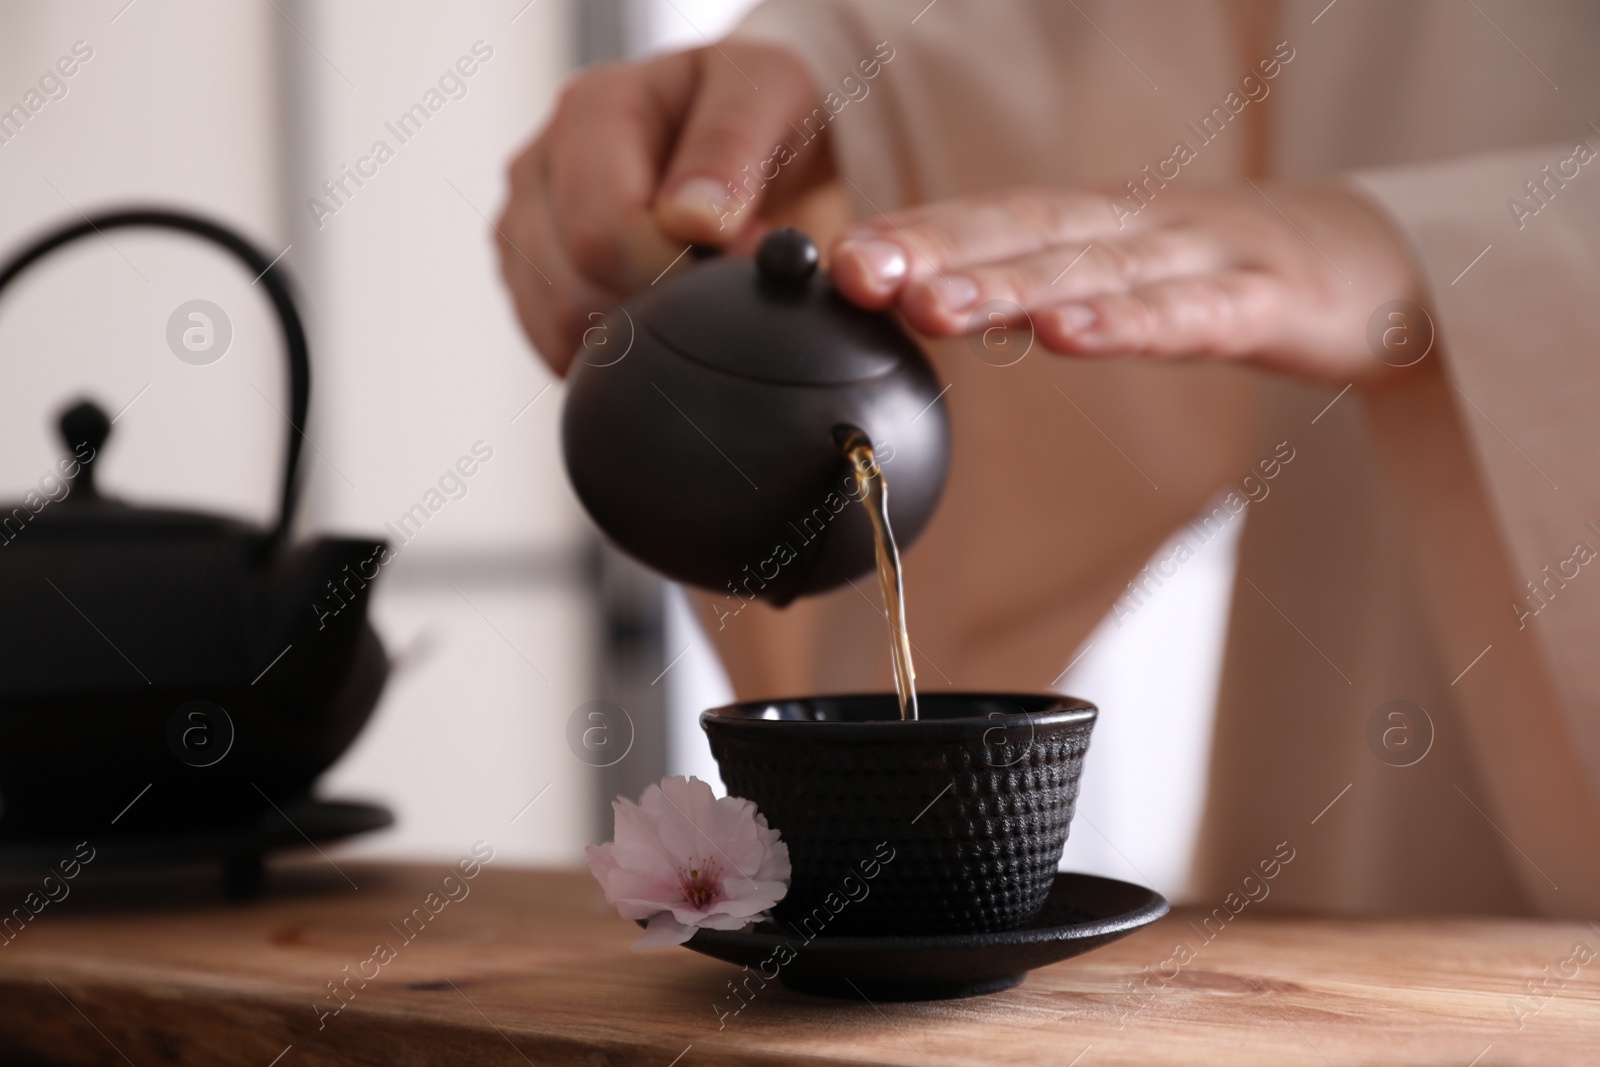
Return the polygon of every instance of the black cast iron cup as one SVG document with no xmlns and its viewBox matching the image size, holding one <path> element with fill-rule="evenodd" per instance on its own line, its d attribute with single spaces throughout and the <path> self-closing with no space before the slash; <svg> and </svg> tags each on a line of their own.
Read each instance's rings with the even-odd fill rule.
<svg viewBox="0 0 1600 1067">
<path fill-rule="evenodd" d="M 826 934 L 921 934 L 1004 931 L 1023 925 L 1040 911 L 1055 877 L 1074 809 L 1085 752 L 1098 710 L 1086 702 L 1058 695 L 920 694 L 920 719 L 902 721 L 894 694 L 818 697 L 736 704 L 703 712 L 701 722 L 730 794 L 751 800 L 788 846 L 793 873 L 789 892 L 774 910 L 774 918 L 806 938 Z"/>
</svg>

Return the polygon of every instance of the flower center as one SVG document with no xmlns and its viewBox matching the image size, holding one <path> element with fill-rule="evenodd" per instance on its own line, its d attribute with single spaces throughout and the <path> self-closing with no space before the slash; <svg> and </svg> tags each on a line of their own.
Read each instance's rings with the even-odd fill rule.
<svg viewBox="0 0 1600 1067">
<path fill-rule="evenodd" d="M 713 859 L 700 859 L 699 866 L 686 869 L 682 867 L 678 868 L 680 890 L 686 902 L 697 908 L 704 908 L 720 895 L 722 889 L 719 864 Z"/>
</svg>

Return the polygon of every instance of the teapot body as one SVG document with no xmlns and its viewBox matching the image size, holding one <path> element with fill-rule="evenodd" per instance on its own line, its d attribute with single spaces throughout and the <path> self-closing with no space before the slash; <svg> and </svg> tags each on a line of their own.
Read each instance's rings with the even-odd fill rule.
<svg viewBox="0 0 1600 1067">
<path fill-rule="evenodd" d="M 106 835 L 219 828 L 248 821 L 270 802 L 293 801 L 346 749 L 367 719 L 381 691 L 388 663 L 367 616 L 369 596 L 360 568 L 384 549 L 381 542 L 331 537 L 282 548 L 269 533 L 221 517 L 129 507 L 88 494 L 82 477 L 71 493 L 9 536 L 0 557 L 0 637 L 0 714 L 9 742 L 0 748 L 0 842 L 65 837 L 104 823 L 149 785 L 148 793 Z"/>
<path fill-rule="evenodd" d="M 931 519 L 946 479 L 949 444 L 948 422 L 933 369 L 914 342 L 889 318 L 850 306 L 833 292 L 824 274 L 776 285 L 747 261 L 717 260 L 697 265 L 674 288 L 627 303 L 606 317 L 604 345 L 587 344 L 571 366 L 561 439 L 567 470 L 578 497 L 595 522 L 621 549 L 668 577 L 742 600 L 760 598 L 776 604 L 841 585 L 875 567 L 872 527 L 839 442 L 842 429 L 857 428 L 870 437 L 888 485 L 891 522 L 900 545 L 910 544 Z"/>
</svg>

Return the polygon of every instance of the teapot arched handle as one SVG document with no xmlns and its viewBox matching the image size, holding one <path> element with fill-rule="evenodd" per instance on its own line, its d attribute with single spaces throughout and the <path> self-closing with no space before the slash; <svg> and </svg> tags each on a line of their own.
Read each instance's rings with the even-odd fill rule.
<svg viewBox="0 0 1600 1067">
<path fill-rule="evenodd" d="M 0 268 L 0 292 L 32 264 L 58 248 L 81 238 L 109 230 L 137 227 L 175 230 L 195 235 L 229 251 L 246 265 L 267 292 L 279 318 L 289 372 L 289 420 L 292 426 L 286 444 L 278 518 L 272 532 L 274 546 L 285 542 L 298 496 L 298 471 L 309 401 L 310 379 L 308 347 L 301 319 L 275 260 L 271 260 L 241 234 L 219 223 L 187 212 L 158 209 L 130 209 L 99 214 L 57 229 L 34 241 Z"/>
</svg>

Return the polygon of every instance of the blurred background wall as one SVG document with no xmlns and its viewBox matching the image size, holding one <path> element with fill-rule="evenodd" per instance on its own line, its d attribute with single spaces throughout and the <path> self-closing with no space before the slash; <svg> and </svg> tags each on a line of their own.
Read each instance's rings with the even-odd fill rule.
<svg viewBox="0 0 1600 1067">
<path fill-rule="evenodd" d="M 564 76 L 584 62 L 702 44 L 726 31 L 750 0 L 229 0 L 8 1 L 0 10 L 0 106 L 19 100 L 62 56 L 89 55 L 0 147 L 0 249 L 84 212 L 137 201 L 183 206 L 233 222 L 284 264 L 296 282 L 313 344 L 314 382 L 299 530 L 381 535 L 465 455 L 492 455 L 385 571 L 371 608 L 396 670 L 368 730 L 323 783 L 324 795 L 382 799 L 396 810 L 397 827 L 345 848 L 356 855 L 453 856 L 481 837 L 518 863 L 576 863 L 584 842 L 610 835 L 606 798 L 672 770 L 717 779 L 693 716 L 730 696 L 725 678 L 677 595 L 600 548 L 578 510 L 560 468 L 556 434 L 562 393 L 523 341 L 498 280 L 490 222 L 502 206 L 506 161 L 539 126 Z M 132 501 L 173 503 L 268 520 L 286 423 L 277 329 L 250 277 L 219 255 L 172 237 L 124 232 L 76 246 L 8 292 L 0 309 L 0 498 L 19 498 L 55 461 L 54 412 L 84 393 L 117 416 L 101 482 Z M 1218 538 L 1134 618 L 1108 622 L 1072 657 L 1058 686 L 1103 705 L 1066 866 L 1138 879 L 1180 896 L 1199 809 L 1233 545 Z M 234 339 L 224 357 L 204 367 L 177 360 L 164 339 L 170 314 L 189 299 L 211 300 L 229 316 Z M 402 142 L 386 127 L 433 89 L 447 102 Z M 394 152 L 357 186 L 343 177 L 382 138 Z M 603 725 L 610 748 L 573 744 L 572 723 Z M 631 738 L 625 760 L 605 764 Z"/>
</svg>

